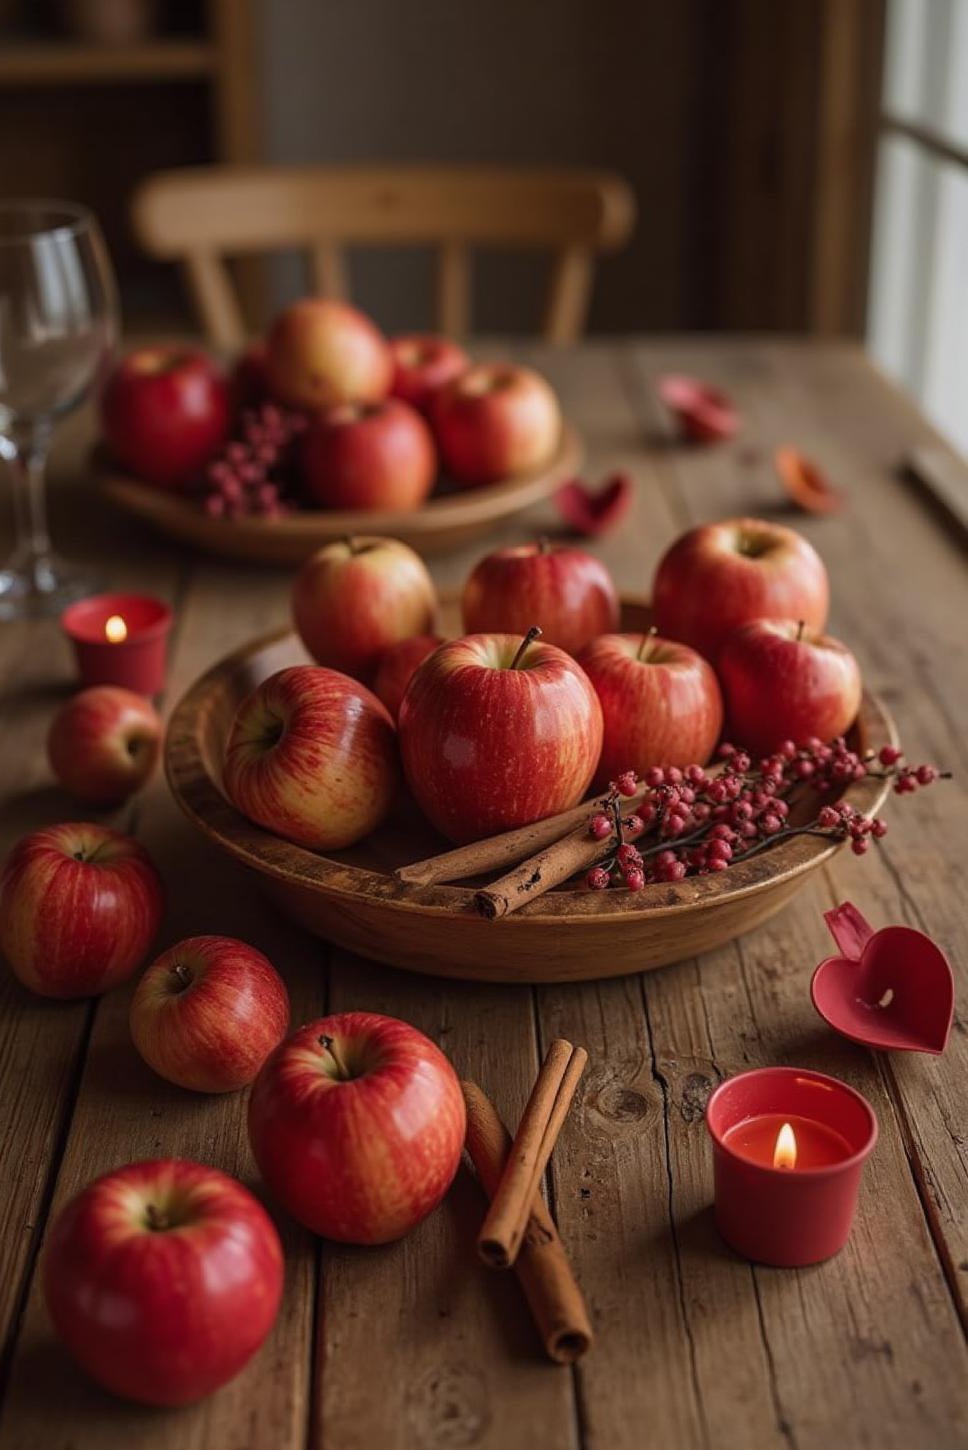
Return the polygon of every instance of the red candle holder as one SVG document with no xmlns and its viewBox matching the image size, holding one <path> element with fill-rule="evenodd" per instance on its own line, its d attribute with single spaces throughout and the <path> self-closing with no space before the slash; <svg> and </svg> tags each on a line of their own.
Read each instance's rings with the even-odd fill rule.
<svg viewBox="0 0 968 1450">
<path fill-rule="evenodd" d="M 71 604 L 61 616 L 61 625 L 74 647 L 81 684 L 85 686 L 105 684 L 118 685 L 147 696 L 155 695 L 164 687 L 167 640 L 173 614 L 166 603 L 153 597 L 119 593 L 96 596 Z"/>
<path fill-rule="evenodd" d="M 781 1267 L 798 1267 L 820 1262 L 837 1254 L 849 1237 L 863 1166 L 877 1140 L 878 1124 L 872 1107 L 858 1092 L 831 1076 L 797 1068 L 779 1067 L 750 1071 L 727 1080 L 710 1096 L 705 1118 L 713 1146 L 716 1224 L 723 1238 L 739 1254 L 754 1261 Z M 797 1148 L 795 1163 L 791 1164 L 790 1132 Z"/>
</svg>

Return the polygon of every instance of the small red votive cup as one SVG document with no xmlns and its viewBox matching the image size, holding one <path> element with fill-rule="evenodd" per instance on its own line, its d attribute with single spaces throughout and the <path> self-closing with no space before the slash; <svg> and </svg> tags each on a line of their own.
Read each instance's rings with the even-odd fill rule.
<svg viewBox="0 0 968 1450">
<path fill-rule="evenodd" d="M 95 596 L 72 603 L 61 615 L 61 626 L 73 645 L 82 686 L 107 684 L 121 686 L 148 697 L 160 693 L 165 681 L 167 641 L 172 621 L 172 611 L 164 601 L 148 596 L 118 593 Z"/>
<path fill-rule="evenodd" d="M 753 1261 L 780 1267 L 800 1267 L 820 1262 L 834 1256 L 845 1245 L 852 1224 L 863 1166 L 877 1141 L 878 1123 L 872 1107 L 858 1092 L 835 1078 L 808 1070 L 780 1066 L 751 1071 L 723 1081 L 708 1101 L 705 1120 L 713 1145 L 716 1225 L 722 1237 L 736 1252 Z"/>
</svg>

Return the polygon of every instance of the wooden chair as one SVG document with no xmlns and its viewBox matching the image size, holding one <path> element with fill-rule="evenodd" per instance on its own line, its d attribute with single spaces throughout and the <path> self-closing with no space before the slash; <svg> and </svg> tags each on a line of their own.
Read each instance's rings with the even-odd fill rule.
<svg viewBox="0 0 968 1450">
<path fill-rule="evenodd" d="M 131 204 L 136 235 L 151 256 L 183 263 L 192 295 L 212 345 L 235 350 L 244 343 L 247 328 L 223 258 L 295 248 L 309 250 L 315 286 L 322 296 L 347 297 L 343 250 L 348 245 L 428 245 L 438 249 L 437 327 L 452 337 L 468 331 L 470 298 L 470 251 L 472 247 L 552 251 L 553 261 L 543 324 L 543 337 L 559 344 L 578 338 L 586 318 L 596 252 L 618 249 L 632 232 L 635 210 L 632 193 L 622 178 L 605 172 L 485 167 L 352 165 L 291 167 L 200 167 L 160 173 L 146 179 Z"/>
</svg>

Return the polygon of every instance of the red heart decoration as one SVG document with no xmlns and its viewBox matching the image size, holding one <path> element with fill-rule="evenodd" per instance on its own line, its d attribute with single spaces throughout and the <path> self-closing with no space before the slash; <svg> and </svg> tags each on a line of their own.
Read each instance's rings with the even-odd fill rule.
<svg viewBox="0 0 968 1450">
<path fill-rule="evenodd" d="M 708 443 L 729 439 L 737 432 L 740 422 L 739 415 L 729 395 L 697 378 L 683 375 L 665 375 L 658 380 L 657 389 L 661 401 L 677 419 L 682 435 L 693 442 Z"/>
<path fill-rule="evenodd" d="M 954 986 L 950 964 L 938 945 L 927 934 L 905 926 L 890 926 L 874 931 L 856 907 L 847 901 L 824 915 L 842 955 L 824 959 L 815 971 L 811 986 L 811 997 L 818 1013 L 838 1032 L 856 1042 L 875 1048 L 942 1054 L 947 1045 L 954 1010 Z"/>
<path fill-rule="evenodd" d="M 598 490 L 590 488 L 577 479 L 563 485 L 554 495 L 554 500 L 563 519 L 571 530 L 581 535 L 592 537 L 600 535 L 618 524 L 627 511 L 631 502 L 632 486 L 630 477 L 625 473 L 619 472 L 609 477 Z"/>
<path fill-rule="evenodd" d="M 838 512 L 844 507 L 845 495 L 831 483 L 827 475 L 818 465 L 790 445 L 775 450 L 774 461 L 777 475 L 790 498 L 807 512 L 824 514 Z"/>
</svg>

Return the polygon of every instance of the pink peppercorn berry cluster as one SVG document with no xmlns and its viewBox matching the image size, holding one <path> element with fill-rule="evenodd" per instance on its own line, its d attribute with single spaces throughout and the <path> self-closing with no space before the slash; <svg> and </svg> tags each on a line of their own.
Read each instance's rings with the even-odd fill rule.
<svg viewBox="0 0 968 1450">
<path fill-rule="evenodd" d="M 201 505 L 209 517 L 235 519 L 250 516 L 277 518 L 291 511 L 295 480 L 295 441 L 307 425 L 303 414 L 267 402 L 257 408 L 245 410 L 241 415 L 239 436 L 227 443 L 221 453 L 207 467 Z"/>
</svg>

